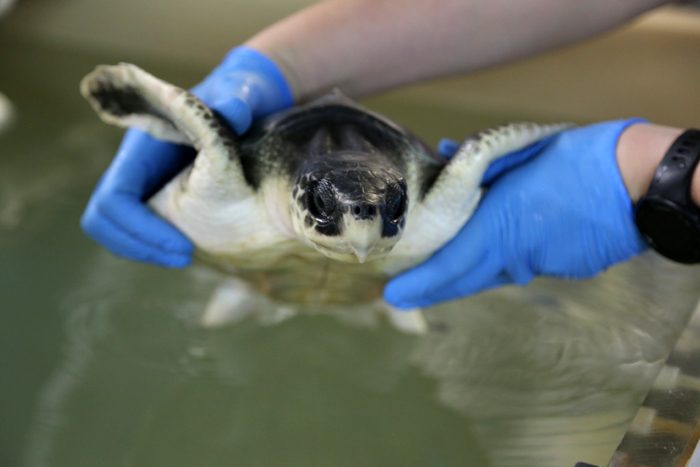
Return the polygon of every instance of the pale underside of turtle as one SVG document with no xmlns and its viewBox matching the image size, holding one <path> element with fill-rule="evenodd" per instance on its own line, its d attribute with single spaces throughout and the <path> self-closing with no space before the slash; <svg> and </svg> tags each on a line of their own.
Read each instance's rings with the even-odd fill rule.
<svg viewBox="0 0 700 467">
<path fill-rule="evenodd" d="M 415 136 L 380 115 L 367 111 L 338 92 L 265 118 L 240 138 L 214 112 L 187 91 L 164 82 L 131 64 L 112 66 L 101 66 L 84 78 L 80 90 L 105 122 L 141 129 L 162 140 L 193 146 L 199 152 L 193 162 L 149 200 L 151 207 L 187 235 L 197 248 L 196 256 L 200 260 L 243 280 L 248 288 L 282 304 L 355 304 L 380 300 L 384 284 L 392 276 L 424 261 L 457 233 L 473 213 L 481 196 L 480 182 L 487 167 L 495 159 L 562 130 L 567 125 L 510 124 L 481 132 L 465 141 L 449 161 L 442 160 Z M 241 294 L 219 293 L 210 305 L 208 322 L 223 321 L 221 309 L 242 307 Z M 418 333 L 425 327 L 420 314 L 393 311 L 388 314 L 396 325 Z"/>
</svg>

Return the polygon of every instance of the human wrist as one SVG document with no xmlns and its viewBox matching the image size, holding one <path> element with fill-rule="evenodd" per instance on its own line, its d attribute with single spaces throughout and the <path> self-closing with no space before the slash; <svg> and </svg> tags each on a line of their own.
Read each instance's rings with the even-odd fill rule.
<svg viewBox="0 0 700 467">
<path fill-rule="evenodd" d="M 621 135 L 617 147 L 617 163 L 625 186 L 632 202 L 636 203 L 648 190 L 655 172 L 662 159 L 677 137 L 682 133 L 682 129 L 647 123 L 640 123 L 629 126 Z M 700 171 L 696 170 L 693 180 L 691 192 L 693 201 L 700 206 Z"/>
</svg>

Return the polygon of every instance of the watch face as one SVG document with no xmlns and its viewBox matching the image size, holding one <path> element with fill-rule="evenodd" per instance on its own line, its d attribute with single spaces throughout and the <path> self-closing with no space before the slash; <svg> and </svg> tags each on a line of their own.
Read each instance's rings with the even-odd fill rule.
<svg viewBox="0 0 700 467">
<path fill-rule="evenodd" d="M 643 198 L 637 206 L 636 219 L 638 228 L 649 244 L 653 248 L 663 255 L 675 261 L 685 263 L 695 263 L 700 262 L 700 229 L 689 213 L 674 203 L 665 199 Z"/>
</svg>

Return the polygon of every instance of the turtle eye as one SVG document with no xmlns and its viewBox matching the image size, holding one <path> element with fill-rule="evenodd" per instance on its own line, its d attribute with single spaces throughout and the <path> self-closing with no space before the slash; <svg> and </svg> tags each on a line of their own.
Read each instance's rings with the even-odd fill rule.
<svg viewBox="0 0 700 467">
<path fill-rule="evenodd" d="M 307 190 L 308 208 L 311 215 L 321 222 L 328 222 L 334 215 L 337 206 L 335 190 L 331 182 L 326 179 L 322 179 L 317 182 L 311 184 Z"/>
<path fill-rule="evenodd" d="M 406 208 L 406 196 L 404 184 L 396 184 L 388 187 L 385 199 L 385 215 L 387 220 L 392 223 L 398 223 L 404 215 Z"/>
</svg>

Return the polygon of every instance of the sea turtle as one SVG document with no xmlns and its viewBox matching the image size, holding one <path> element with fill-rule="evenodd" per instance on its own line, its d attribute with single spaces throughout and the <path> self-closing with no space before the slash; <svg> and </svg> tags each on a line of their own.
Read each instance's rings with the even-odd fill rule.
<svg viewBox="0 0 700 467">
<path fill-rule="evenodd" d="M 351 304 L 380 300 L 383 286 L 389 277 L 423 261 L 455 235 L 471 215 L 481 195 L 481 177 L 492 160 L 562 130 L 565 125 L 510 124 L 478 133 L 465 141 L 448 163 L 411 133 L 378 114 L 366 110 L 338 91 L 263 119 L 243 136 L 237 136 L 224 121 L 190 92 L 164 82 L 133 65 L 124 63 L 113 66 L 99 66 L 82 80 L 81 91 L 104 121 L 121 126 L 139 128 L 162 140 L 193 145 L 199 153 L 193 162 L 149 200 L 153 209 L 184 232 L 196 246 L 198 259 L 243 279 L 249 287 L 282 304 Z M 213 299 L 204 321 L 221 321 L 222 309 L 243 308 L 243 295 L 230 290 Z M 420 312 L 408 312 L 389 311 L 390 321 L 401 329 L 418 332 L 426 329 Z"/>
</svg>

